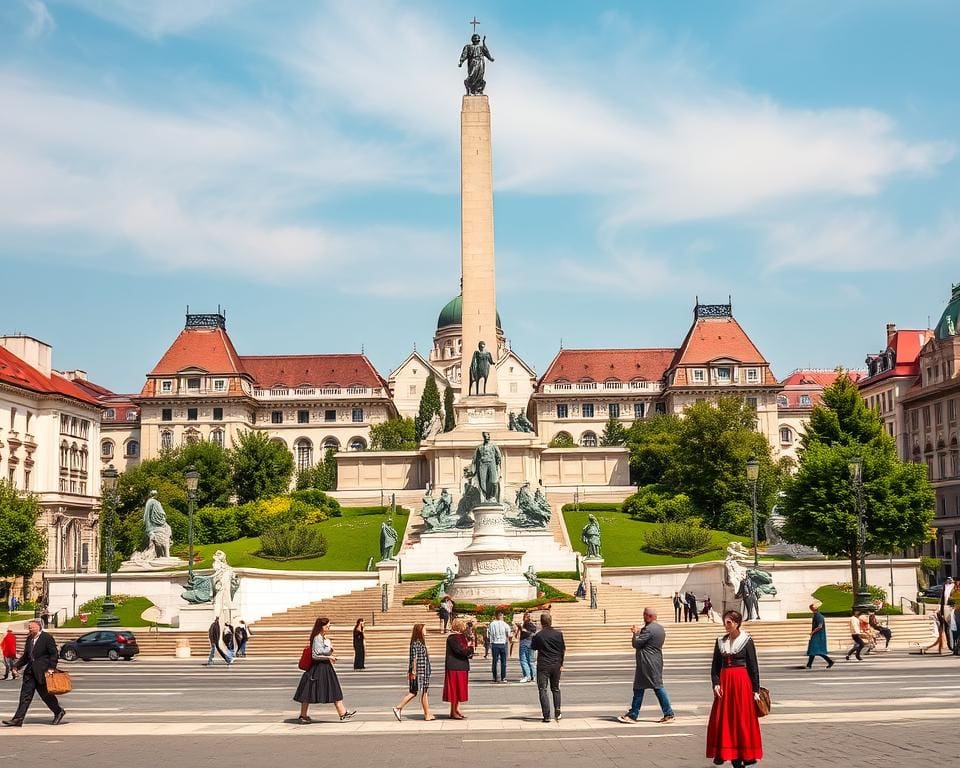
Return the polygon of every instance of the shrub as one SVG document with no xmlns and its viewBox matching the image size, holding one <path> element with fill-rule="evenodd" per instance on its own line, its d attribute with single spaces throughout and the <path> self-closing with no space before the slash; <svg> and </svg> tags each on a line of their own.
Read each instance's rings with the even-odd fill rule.
<svg viewBox="0 0 960 768">
<path fill-rule="evenodd" d="M 646 532 L 644 549 L 648 552 L 678 556 L 692 556 L 709 551 L 715 547 L 713 533 L 699 525 L 692 525 L 687 522 L 666 522 Z"/>
<path fill-rule="evenodd" d="M 643 487 L 636 493 L 629 497 L 623 504 L 622 509 L 634 519 L 647 522 L 678 522 L 691 517 L 694 513 L 694 507 L 689 497 L 684 494 L 676 494 L 660 485 L 652 484 Z"/>
<path fill-rule="evenodd" d="M 743 536 L 752 535 L 753 523 L 753 514 L 751 506 L 741 501 L 729 501 L 722 506 L 717 525 L 721 530 Z M 758 535 L 763 532 L 758 531 Z"/>
<path fill-rule="evenodd" d="M 277 525 L 269 528 L 260 536 L 261 548 L 256 554 L 261 557 L 277 560 L 286 560 L 316 558 L 324 555 L 327 550 L 327 540 L 316 527 L 299 523 Z"/>
<path fill-rule="evenodd" d="M 550 441 L 548 447 L 551 448 L 574 448 L 578 447 L 574 439 L 568 433 L 560 433 Z"/>
<path fill-rule="evenodd" d="M 195 518 L 194 533 L 195 543 L 204 544 L 209 544 L 233 541 L 241 537 L 241 530 L 237 519 L 237 515 L 234 507 L 204 507 L 197 511 Z"/>
<path fill-rule="evenodd" d="M 890 595 L 884 588 L 867 584 L 867 590 L 870 595 L 871 601 L 877 603 L 885 603 Z M 853 590 L 851 582 L 846 582 L 835 585 L 839 590 L 843 592 L 852 594 Z"/>
<path fill-rule="evenodd" d="M 334 498 L 315 488 L 307 488 L 291 492 L 290 497 L 295 500 L 302 502 L 309 506 L 325 512 L 327 517 L 337 517 L 341 516 L 342 512 L 340 503 Z"/>
</svg>

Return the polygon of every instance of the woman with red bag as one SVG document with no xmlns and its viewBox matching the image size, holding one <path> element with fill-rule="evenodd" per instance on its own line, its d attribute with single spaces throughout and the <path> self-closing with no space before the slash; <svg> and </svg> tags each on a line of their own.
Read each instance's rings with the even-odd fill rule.
<svg viewBox="0 0 960 768">
<path fill-rule="evenodd" d="M 333 703 L 341 721 L 346 721 L 356 716 L 356 711 L 347 711 L 343 703 L 343 695 L 334 666 L 336 659 L 330 641 L 327 637 L 330 621 L 325 617 L 321 617 L 316 620 L 310 636 L 310 651 L 312 662 L 307 670 L 303 674 L 293 699 L 301 704 L 298 722 L 302 724 L 309 724 L 314 721 L 308 716 L 308 706 L 313 703 Z"/>
<path fill-rule="evenodd" d="M 708 723 L 706 755 L 717 766 L 729 760 L 735 768 L 752 765 L 762 758 L 762 746 L 756 702 L 760 695 L 759 671 L 755 646 L 751 636 L 741 629 L 742 615 L 733 609 L 723 613 L 723 621 L 727 634 L 717 639 L 714 650 L 711 674 L 713 684 L 714 698 Z"/>
</svg>

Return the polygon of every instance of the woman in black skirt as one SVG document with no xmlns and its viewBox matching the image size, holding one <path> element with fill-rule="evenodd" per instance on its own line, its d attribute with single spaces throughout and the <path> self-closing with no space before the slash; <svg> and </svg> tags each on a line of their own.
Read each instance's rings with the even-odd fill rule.
<svg viewBox="0 0 960 768">
<path fill-rule="evenodd" d="M 330 623 L 328 618 L 322 616 L 316 620 L 310 636 L 310 644 L 313 662 L 310 669 L 303 674 L 293 699 L 301 704 L 299 720 L 300 725 L 314 722 L 307 714 L 309 705 L 313 703 L 333 703 L 342 722 L 355 717 L 356 711 L 347 711 L 343 703 L 343 695 L 334 666 L 336 658 L 327 635 Z"/>
<path fill-rule="evenodd" d="M 365 667 L 365 645 L 364 622 L 364 618 L 358 618 L 353 631 L 353 639 L 354 659 L 353 666 L 354 670 L 363 670 Z"/>
</svg>

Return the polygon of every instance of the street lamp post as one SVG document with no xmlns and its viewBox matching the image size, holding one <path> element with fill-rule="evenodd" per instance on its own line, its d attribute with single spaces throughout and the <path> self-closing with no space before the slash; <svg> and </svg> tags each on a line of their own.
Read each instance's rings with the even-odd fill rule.
<svg viewBox="0 0 960 768">
<path fill-rule="evenodd" d="M 858 535 L 857 540 L 860 572 L 859 579 L 859 585 L 853 610 L 872 612 L 874 608 L 867 585 L 865 556 L 866 542 L 866 524 L 864 515 L 863 492 L 863 460 L 858 455 L 850 460 L 848 466 L 851 479 L 855 489 L 858 526 Z"/>
<path fill-rule="evenodd" d="M 751 483 L 751 490 L 753 521 L 753 530 L 754 568 L 758 568 L 759 564 L 758 559 L 758 521 L 757 498 L 757 486 L 759 474 L 760 462 L 754 458 L 750 458 L 746 463 L 746 472 L 747 478 Z"/>
<path fill-rule="evenodd" d="M 114 520 L 116 508 L 116 489 L 119 473 L 111 463 L 107 468 L 101 471 L 101 490 L 104 503 L 104 532 L 105 536 L 104 553 L 106 561 L 106 587 L 101 616 L 96 626 L 116 626 L 120 623 L 115 613 L 115 605 L 112 599 L 112 575 L 114 555 Z"/>
<path fill-rule="evenodd" d="M 184 473 L 188 495 L 188 586 L 193 585 L 194 547 L 194 519 L 196 500 L 196 492 L 198 487 L 199 477 L 199 472 L 192 466 Z"/>
</svg>

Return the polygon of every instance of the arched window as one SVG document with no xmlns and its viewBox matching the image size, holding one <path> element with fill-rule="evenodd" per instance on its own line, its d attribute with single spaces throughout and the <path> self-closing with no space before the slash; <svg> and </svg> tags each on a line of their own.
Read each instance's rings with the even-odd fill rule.
<svg viewBox="0 0 960 768">
<path fill-rule="evenodd" d="M 112 440 L 106 439 L 101 442 L 101 457 L 105 459 L 109 459 L 113 458 L 114 452 L 114 444 Z"/>
<path fill-rule="evenodd" d="M 163 430 L 161 433 L 161 450 L 171 450 L 173 447 L 173 435 L 172 431 L 168 430 Z"/>
<path fill-rule="evenodd" d="M 788 427 L 785 426 L 780 428 L 780 440 L 782 444 L 791 444 L 793 441 L 793 435 L 792 430 Z"/>
<path fill-rule="evenodd" d="M 311 441 L 306 438 L 299 438 L 295 444 L 295 451 L 296 465 L 298 470 L 304 470 L 313 466 L 313 446 Z"/>
<path fill-rule="evenodd" d="M 340 451 L 340 444 L 338 440 L 334 437 L 330 436 L 323 440 L 322 447 L 324 451 L 331 449 L 335 451 Z"/>
<path fill-rule="evenodd" d="M 349 447 L 349 451 L 363 451 L 367 449 L 367 444 L 365 440 L 361 437 L 356 437 L 350 440 Z"/>
<path fill-rule="evenodd" d="M 136 439 L 128 440 L 125 446 L 125 456 L 127 457 L 134 458 L 139 456 L 139 443 Z"/>
<path fill-rule="evenodd" d="M 584 433 L 581 437 L 580 443 L 582 447 L 597 447 L 597 435 L 593 432 L 589 431 Z"/>
<path fill-rule="evenodd" d="M 189 445 L 197 444 L 200 440 L 200 435 L 198 431 L 194 429 L 188 429 L 185 433 L 184 438 L 184 442 Z"/>
<path fill-rule="evenodd" d="M 214 429 L 211 433 L 211 442 L 212 442 L 222 448 L 224 447 L 224 431 L 220 429 Z"/>
<path fill-rule="evenodd" d="M 116 411 L 112 408 L 105 410 L 103 417 L 104 420 L 111 421 L 115 420 L 116 416 Z"/>
</svg>

